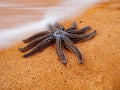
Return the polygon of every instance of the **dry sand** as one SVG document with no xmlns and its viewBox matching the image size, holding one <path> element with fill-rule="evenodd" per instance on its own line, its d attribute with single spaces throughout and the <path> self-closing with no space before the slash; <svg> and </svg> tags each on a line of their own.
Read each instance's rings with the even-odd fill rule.
<svg viewBox="0 0 120 90">
<path fill-rule="evenodd" d="M 77 63 L 77 59 L 74 54 L 68 51 L 64 51 L 66 55 L 68 60 L 68 64 L 66 66 L 62 65 L 60 61 L 59 61 L 53 46 L 48 47 L 44 51 L 26 59 L 22 58 L 23 53 L 19 52 L 17 48 L 22 47 L 25 45 L 23 43 L 17 44 L 12 47 L 8 49 L 2 50 L 0 52 L 0 90 L 120 90 L 120 65 L 119 67 L 120 61 L 120 2 L 117 0 L 113 2 L 108 2 L 101 4 L 99 4 L 90 9 L 83 14 L 82 17 L 77 16 L 77 17 L 63 23 L 66 27 L 70 25 L 72 21 L 76 21 L 78 25 L 79 29 L 80 28 L 87 25 L 93 26 L 91 31 L 95 29 L 97 30 L 97 35 L 93 38 L 87 41 L 75 44 L 81 52 L 83 57 L 83 62 L 84 63 L 80 64 Z M 82 23 L 79 22 L 82 21 Z"/>
</svg>

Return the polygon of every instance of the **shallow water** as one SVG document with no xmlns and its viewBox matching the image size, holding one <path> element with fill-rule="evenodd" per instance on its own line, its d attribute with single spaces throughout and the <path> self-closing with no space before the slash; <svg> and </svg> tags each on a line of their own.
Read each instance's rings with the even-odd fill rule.
<svg viewBox="0 0 120 90">
<path fill-rule="evenodd" d="M 78 0 L 65 0 L 67 1 L 61 0 L 50 0 L 49 2 L 45 0 L 38 0 L 40 1 L 35 0 L 31 0 L 28 2 L 29 1 L 17 0 L 18 1 L 13 0 L 9 1 L 10 0 L 1 0 L 0 3 L 0 39 L 0 48 L 4 48 L 16 42 L 18 42 L 22 40 L 26 35 L 44 30 L 47 30 L 47 25 L 49 24 L 53 24 L 56 22 L 60 22 L 64 20 L 64 21 L 74 16 L 75 17 L 78 13 L 81 14 L 88 8 L 94 4 L 99 2 L 101 0 L 86 0 L 82 1 Z"/>
</svg>

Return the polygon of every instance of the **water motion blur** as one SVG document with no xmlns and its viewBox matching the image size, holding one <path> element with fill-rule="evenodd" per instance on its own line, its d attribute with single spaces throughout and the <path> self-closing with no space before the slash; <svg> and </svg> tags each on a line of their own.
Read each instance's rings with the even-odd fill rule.
<svg viewBox="0 0 120 90">
<path fill-rule="evenodd" d="M 56 1 L 54 4 L 50 4 L 50 3 L 46 1 L 44 2 L 38 2 L 30 3 L 34 1 L 24 3 L 21 1 L 22 2 L 17 2 L 13 1 L 10 2 L 6 0 L 7 1 L 0 1 L 0 10 L 1 8 L 0 15 L 1 15 L 0 18 L 1 21 L 0 22 L 1 23 L 0 28 L 0 48 L 5 48 L 12 44 L 16 42 L 19 42 L 29 34 L 35 33 L 38 32 L 45 30 L 47 30 L 47 25 L 50 24 L 54 24 L 55 22 L 59 22 L 69 18 L 73 16 L 77 15 L 77 13 L 82 14 L 83 12 L 84 11 L 92 5 L 96 3 L 100 2 L 100 0 L 65 0 L 61 1 L 53 0 Z"/>
</svg>

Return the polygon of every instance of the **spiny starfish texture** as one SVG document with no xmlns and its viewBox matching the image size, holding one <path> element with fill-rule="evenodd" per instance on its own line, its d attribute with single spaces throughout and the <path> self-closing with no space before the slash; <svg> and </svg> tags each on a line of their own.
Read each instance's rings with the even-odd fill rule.
<svg viewBox="0 0 120 90">
<path fill-rule="evenodd" d="M 96 34 L 96 30 L 93 31 L 87 34 L 83 34 L 92 27 L 88 26 L 81 28 L 83 29 L 77 30 L 76 29 L 76 24 L 74 21 L 70 27 L 65 29 L 64 26 L 63 26 L 58 23 L 57 23 L 53 25 L 49 25 L 49 30 L 47 31 L 45 31 L 37 33 L 34 35 L 22 41 L 25 43 L 28 43 L 25 47 L 21 48 L 18 49 L 22 52 L 25 52 L 31 49 L 32 50 L 22 56 L 25 58 L 28 57 L 36 53 L 36 52 L 40 52 L 44 50 L 46 47 L 55 43 L 55 49 L 58 56 L 62 63 L 65 64 L 67 63 L 67 60 L 63 52 L 63 48 L 66 48 L 73 52 L 77 57 L 78 58 L 78 62 L 81 63 L 82 63 L 82 56 L 79 50 L 74 44 L 74 42 L 82 41 L 87 40 L 94 36 Z"/>
</svg>

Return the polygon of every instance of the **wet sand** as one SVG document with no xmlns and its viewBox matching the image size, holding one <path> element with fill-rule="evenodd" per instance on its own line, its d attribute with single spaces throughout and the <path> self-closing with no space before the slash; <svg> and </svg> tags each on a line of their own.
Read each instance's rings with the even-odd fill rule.
<svg viewBox="0 0 120 90">
<path fill-rule="evenodd" d="M 112 2 L 108 2 L 100 4 L 98 4 L 86 11 L 82 16 L 78 15 L 78 16 L 62 23 L 65 27 L 67 27 L 73 22 L 71 21 L 76 21 L 78 26 L 78 28 L 82 28 L 84 26 L 89 25 L 93 28 L 88 32 L 90 32 L 96 28 L 97 32 L 96 36 L 89 40 L 84 42 L 80 42 L 75 44 L 81 52 L 83 57 L 83 63 L 78 65 L 76 56 L 72 53 L 66 50 L 64 52 L 68 60 L 68 64 L 66 66 L 61 64 L 61 63 L 58 59 L 58 58 L 54 49 L 54 45 L 47 48 L 44 51 L 28 58 L 22 58 L 23 53 L 19 52 L 18 49 L 19 47 L 23 47 L 25 44 L 22 43 L 14 45 L 14 46 L 7 49 L 3 50 L 0 51 L 0 90 L 120 90 L 120 65 L 119 67 L 120 61 L 120 9 L 120 2 L 116 1 Z"/>
</svg>

